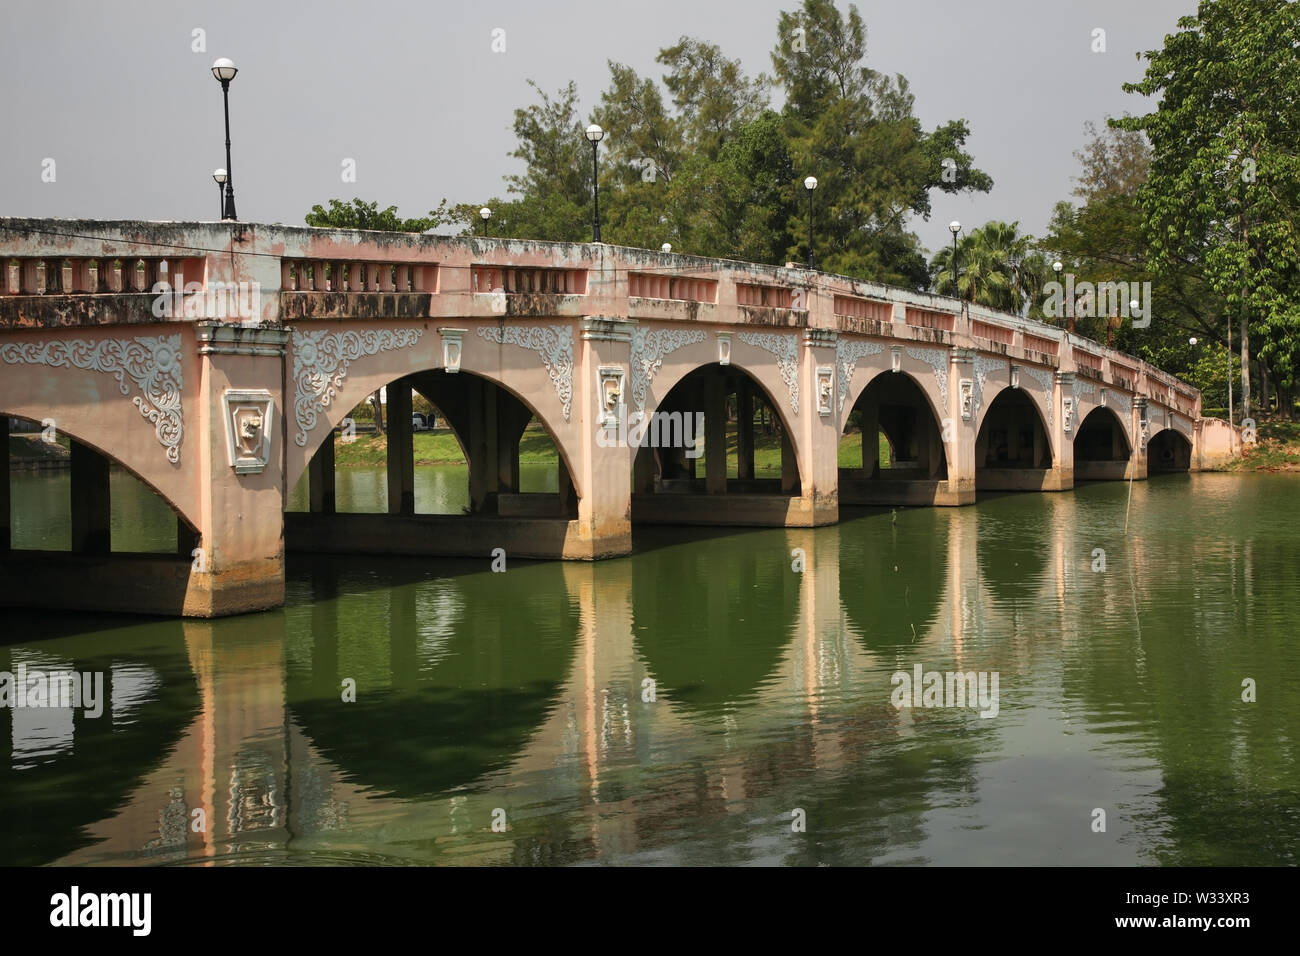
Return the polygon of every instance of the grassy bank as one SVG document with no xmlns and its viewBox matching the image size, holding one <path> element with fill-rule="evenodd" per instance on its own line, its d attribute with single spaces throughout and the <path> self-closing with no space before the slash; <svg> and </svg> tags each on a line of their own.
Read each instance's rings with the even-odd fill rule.
<svg viewBox="0 0 1300 956">
<path fill-rule="evenodd" d="M 448 429 L 413 433 L 412 440 L 415 465 L 428 465 L 465 464 L 465 457 L 454 433 Z M 345 443 L 335 434 L 335 460 L 337 466 L 357 466 L 380 467 L 385 466 L 387 451 L 387 435 L 360 433 L 353 441 Z M 558 456 L 553 443 L 545 430 L 538 426 L 530 426 L 525 431 L 520 443 L 520 462 L 527 464 L 555 463 Z"/>
<path fill-rule="evenodd" d="M 1230 462 L 1221 470 L 1238 473 L 1300 473 L 1300 423 L 1281 421 L 1265 421 L 1258 424 L 1257 431 L 1258 442 L 1246 446 L 1242 457 Z"/>
</svg>

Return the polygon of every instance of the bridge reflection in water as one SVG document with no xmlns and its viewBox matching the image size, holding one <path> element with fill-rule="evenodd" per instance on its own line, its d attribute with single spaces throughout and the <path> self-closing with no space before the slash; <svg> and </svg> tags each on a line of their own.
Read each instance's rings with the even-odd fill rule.
<svg viewBox="0 0 1300 956">
<path fill-rule="evenodd" d="M 552 863 L 575 862 L 999 863 L 1294 862 L 1297 825 L 1284 808 L 1298 769 L 1274 722 L 1298 711 L 1300 692 L 1276 685 L 1247 716 L 1214 703 L 1238 682 L 1247 644 L 1257 674 L 1297 662 L 1286 636 L 1287 580 L 1260 568 L 1295 567 L 1296 546 L 1248 532 L 1276 520 L 1232 479 L 1174 476 L 1134 487 L 1133 538 L 1121 535 L 1124 487 L 1098 484 L 1071 495 L 992 498 L 975 508 L 872 511 L 833 527 L 726 532 L 647 530 L 632 557 L 593 564 L 513 563 L 503 575 L 444 560 L 307 558 L 290 565 L 286 608 L 226 621 L 119 621 L 111 629 L 71 615 L 13 615 L 0 670 L 26 660 L 112 672 L 111 701 L 102 720 L 0 711 L 0 856 L 6 863 L 317 862 Z M 983 720 L 974 709 L 894 708 L 890 675 L 916 666 L 1000 673 L 999 717 Z M 1245 518 L 1243 537 L 1212 538 L 1170 528 L 1191 487 L 1208 521 Z M 1108 834 L 1090 833 L 1090 811 L 1110 807 Z M 807 813 L 807 833 L 791 832 L 794 809 Z M 1107 571 L 1094 572 L 1094 548 L 1106 549 Z M 341 699 L 344 679 L 356 681 L 356 702 Z M 506 832 L 492 831 L 494 810 L 505 810 Z"/>
</svg>

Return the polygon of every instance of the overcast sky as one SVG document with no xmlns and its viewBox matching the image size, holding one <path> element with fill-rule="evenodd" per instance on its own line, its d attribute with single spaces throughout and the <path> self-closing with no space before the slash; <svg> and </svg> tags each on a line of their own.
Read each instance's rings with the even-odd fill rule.
<svg viewBox="0 0 1300 956">
<path fill-rule="evenodd" d="M 506 193 L 502 177 L 517 170 L 511 126 L 514 108 L 531 103 L 530 78 L 550 92 L 574 79 L 586 113 L 607 84 L 610 58 L 658 78 L 655 54 L 685 34 L 715 43 L 752 73 L 770 72 L 778 11 L 796 9 L 796 0 L 429 0 L 177 2 L 173 0 L 4 0 L 0 48 L 0 85 L 6 114 L 0 158 L 0 215 L 177 220 L 218 219 L 218 195 L 210 171 L 225 164 L 220 87 L 208 71 L 214 57 L 229 56 L 241 70 L 231 87 L 234 185 L 241 220 L 300 224 L 313 203 L 356 196 L 398 206 L 403 216 L 423 215 L 443 198 L 477 203 Z M 868 29 L 868 66 L 908 77 L 924 127 L 964 117 L 973 129 L 967 148 L 996 183 L 991 193 L 954 199 L 935 193 L 932 221 L 912 224 L 930 251 L 948 240 L 948 221 L 1019 220 L 1023 229 L 1041 235 L 1054 202 L 1069 195 L 1086 122 L 1149 108 L 1120 85 L 1143 75 L 1135 52 L 1160 47 L 1180 16 L 1196 12 L 1193 0 L 866 0 L 858 4 Z M 356 183 L 341 182 L 343 160 L 356 161 Z M 1095 28 L 1105 29 L 1106 53 L 1091 52 Z M 505 52 L 491 51 L 493 29 L 505 30 Z M 44 160 L 53 158 L 55 182 L 42 182 Z M 193 52 L 195 29 L 205 30 L 206 50 Z"/>
</svg>

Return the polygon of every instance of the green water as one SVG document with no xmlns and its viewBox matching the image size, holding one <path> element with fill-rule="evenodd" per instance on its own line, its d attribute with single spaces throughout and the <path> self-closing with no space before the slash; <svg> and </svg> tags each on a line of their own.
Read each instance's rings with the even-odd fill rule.
<svg viewBox="0 0 1300 956">
<path fill-rule="evenodd" d="M 937 864 L 1296 864 L 1300 858 L 1300 652 L 1294 619 L 1300 572 L 1300 485 L 1282 476 L 1166 476 L 1133 486 L 1129 536 L 1124 536 L 1125 484 L 1097 484 L 1062 494 L 997 496 L 969 508 L 866 513 L 814 530 L 637 530 L 635 556 L 593 564 L 512 562 L 495 574 L 486 561 L 290 555 L 286 607 L 273 612 L 211 622 L 1 611 L 0 670 L 70 667 L 110 674 L 110 704 L 98 720 L 64 709 L 0 711 L 0 864 L 218 862 Z M 923 671 L 976 671 L 999 676 L 996 717 L 968 707 L 894 707 L 892 675 Z M 17 541 L 66 547 L 66 476 L 13 476 Z M 116 544 L 138 549 L 174 547 L 174 520 L 130 480 L 114 487 Z M 464 471 L 421 468 L 416 498 L 454 513 L 463 494 Z M 382 471 L 350 468 L 338 491 L 343 510 L 381 510 Z M 1241 700 L 1245 679 L 1255 681 L 1255 703 Z M 342 700 L 344 681 L 356 681 L 355 702 Z"/>
</svg>

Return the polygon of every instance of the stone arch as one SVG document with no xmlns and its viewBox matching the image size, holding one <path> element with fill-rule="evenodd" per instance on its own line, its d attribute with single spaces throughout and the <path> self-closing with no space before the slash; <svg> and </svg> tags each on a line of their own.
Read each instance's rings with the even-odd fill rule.
<svg viewBox="0 0 1300 956">
<path fill-rule="evenodd" d="M 850 393 L 852 404 L 846 398 L 845 410 L 841 415 L 841 437 L 853 412 L 876 412 L 876 421 L 880 431 L 884 432 L 897 461 L 900 447 L 904 448 L 903 460 L 912 460 L 912 451 L 925 452 L 920 461 L 934 457 L 925 476 L 945 480 L 952 465 L 948 444 L 943 441 L 943 418 L 922 379 L 907 371 L 876 370 L 856 393 Z M 902 415 L 881 416 L 881 412 L 887 407 L 899 409 L 906 408 L 903 399 L 911 399 L 911 408 L 918 412 L 928 411 L 929 415 L 915 414 L 910 422 Z M 873 460 L 874 449 L 869 447 L 870 440 L 864 434 L 864 471 L 873 471 L 869 478 L 877 475 L 866 463 Z M 858 406 L 874 398 L 875 409 Z M 885 401 L 895 399 L 886 406 Z"/>
<path fill-rule="evenodd" d="M 982 384 L 975 385 L 980 400 L 974 421 L 975 435 L 979 435 L 995 403 L 1010 392 L 1015 392 L 1026 397 L 1038 414 L 1039 423 L 1043 430 L 1047 445 L 1049 460 L 1047 467 L 1059 459 L 1059 451 L 1054 440 L 1054 394 L 1051 380 L 1045 385 L 1034 377 L 1027 375 L 1024 366 L 1019 369 L 1019 387 L 1011 388 L 1009 367 L 1004 367 L 988 373 Z"/>
<path fill-rule="evenodd" d="M 798 457 L 798 430 L 794 427 L 798 420 L 787 414 L 760 375 L 760 369 L 736 361 L 724 366 L 715 362 L 698 364 L 688 369 L 675 371 L 667 388 L 659 388 L 663 396 L 652 403 L 647 395 L 645 422 L 652 422 L 655 415 L 673 416 L 671 432 L 676 432 L 676 415 L 681 414 L 684 427 L 688 416 L 698 411 L 708 415 L 706 390 L 714 379 L 721 378 L 723 400 L 735 390 L 737 395 L 737 421 L 738 435 L 743 418 L 740 410 L 746 403 L 741 396 L 741 389 L 748 389 L 750 401 L 759 401 L 770 410 L 793 449 L 793 493 L 798 495 L 804 472 Z M 633 451 L 633 483 L 637 490 L 646 491 L 654 484 L 657 469 L 664 469 L 659 478 L 686 479 L 690 460 L 681 449 L 657 451 L 647 444 Z M 738 438 L 737 454 L 740 461 L 737 478 L 728 480 L 742 483 L 757 480 L 752 472 L 748 473 L 743 442 Z M 741 491 L 756 492 L 755 487 L 744 487 Z M 693 398 L 690 393 L 692 389 L 700 389 Z M 751 414 L 757 406 L 750 404 Z M 703 441 L 703 434 L 696 436 Z"/>
<path fill-rule="evenodd" d="M 1076 460 L 1107 460 L 1098 456 L 1105 450 L 1100 447 L 1100 440 L 1097 436 L 1102 429 L 1114 429 L 1110 433 L 1113 438 L 1122 443 L 1122 449 L 1113 447 L 1112 452 L 1122 452 L 1122 459 L 1117 455 L 1109 460 L 1127 460 L 1131 453 L 1132 445 L 1126 424 L 1115 410 L 1106 405 L 1095 405 L 1080 421 L 1075 432 L 1074 447 Z M 1097 454 L 1089 454 L 1090 450 Z"/>
<path fill-rule="evenodd" d="M 934 419 L 941 429 L 944 420 L 948 415 L 945 399 L 948 389 L 957 388 L 956 379 L 952 374 L 947 349 L 930 348 L 901 349 L 899 353 L 899 369 L 895 373 L 890 365 L 892 358 L 890 350 L 883 350 L 873 356 L 871 362 L 857 361 L 850 372 L 842 358 L 838 363 L 837 380 L 848 372 L 849 380 L 844 384 L 845 396 L 841 406 L 837 410 L 841 418 L 841 435 L 847 415 L 844 410 L 854 409 L 865 391 L 880 376 L 886 373 L 906 375 L 917 385 L 928 404 Z M 939 375 L 938 368 L 944 368 L 943 377 Z M 938 382 L 944 381 L 944 389 L 940 389 Z M 913 352 L 926 358 L 917 358 Z M 860 380 L 862 384 L 854 386 Z"/>
<path fill-rule="evenodd" d="M 445 411 L 442 404 L 420 387 L 423 382 L 427 386 L 430 375 L 449 382 L 454 378 L 439 366 L 399 377 L 370 389 L 363 394 L 358 391 L 358 404 L 380 387 L 391 388 L 404 379 L 410 382 L 412 389 L 429 399 L 445 416 L 467 461 L 471 458 L 464 421 L 460 415 Z M 312 458 L 355 405 L 345 403 L 330 408 L 328 418 L 322 413 L 320 422 L 308 434 L 305 459 L 286 475 L 286 488 L 294 488 L 305 472 Z M 577 490 L 578 475 L 574 472 L 572 451 L 561 442 L 559 437 L 536 407 L 523 395 L 488 376 L 462 369 L 457 375 L 463 375 L 466 380 L 479 380 L 494 386 L 512 397 L 543 425 L 555 446 Z"/>
<path fill-rule="evenodd" d="M 313 403 L 296 376 L 291 376 L 286 396 L 286 487 L 293 488 L 326 438 L 359 402 L 376 390 L 404 378 L 446 372 L 443 350 L 449 328 L 436 329 L 431 322 L 386 323 L 381 330 L 392 334 L 392 346 L 350 361 L 345 380 L 326 405 Z M 577 496 L 583 496 L 581 470 L 575 467 L 581 459 L 582 440 L 578 396 L 574 395 L 574 369 L 553 376 L 536 354 L 512 344 L 503 345 L 475 333 L 478 328 L 501 329 L 498 323 L 447 321 L 458 325 L 459 357 L 456 374 L 475 375 L 508 393 L 529 409 L 550 435 L 570 475 Z M 295 338 L 286 356 L 286 363 L 296 371 Z M 571 323 L 547 323 L 548 328 L 573 330 Z"/>
<path fill-rule="evenodd" d="M 1166 427 L 1157 431 L 1148 441 L 1147 452 L 1148 474 L 1180 473 L 1190 471 L 1193 449 L 1191 439 L 1174 427 Z"/>
<path fill-rule="evenodd" d="M 151 479 L 154 472 L 144 473 L 130 461 L 119 457 L 116 450 L 110 450 L 108 439 L 117 439 L 118 433 L 108 430 L 95 430 L 79 428 L 74 432 L 58 425 L 61 419 L 53 416 L 45 416 L 54 420 L 56 434 L 65 436 L 90 449 L 128 473 L 162 501 L 176 517 L 179 522 L 194 534 L 198 534 L 198 525 L 195 516 L 190 514 L 171 496 L 172 492 Z M 39 431 L 42 426 L 42 419 L 37 419 L 28 414 L 0 410 L 0 416 L 29 422 Z M 114 440 L 112 447 L 117 450 L 121 445 Z M 94 439 L 86 438 L 86 433 L 95 435 Z M 7 441 L 9 436 L 5 434 L 3 438 Z"/>
<path fill-rule="evenodd" d="M 752 334 L 773 337 L 758 340 L 785 351 L 780 355 L 745 341 L 739 336 L 750 332 L 742 326 L 730 333 L 730 349 L 727 366 L 720 364 L 718 337 L 701 330 L 698 338 L 691 335 L 694 330 L 648 327 L 645 335 L 678 333 L 679 337 L 666 347 L 651 348 L 641 356 L 659 363 L 645 380 L 644 409 L 637 405 L 636 380 L 628 383 L 634 401 L 629 404 L 629 413 L 643 410 L 649 417 L 684 378 L 703 367 L 728 367 L 739 369 L 757 384 L 770 408 L 779 416 L 800 461 L 804 460 L 807 450 L 795 422 L 817 404 L 811 383 L 803 383 L 799 374 L 804 346 L 796 330 L 783 330 L 775 332 L 756 331 Z M 793 372 L 794 391 L 783 376 L 781 364 L 784 360 L 787 372 Z M 639 359 L 635 340 L 631 358 L 634 368 Z"/>
<path fill-rule="evenodd" d="M 1048 430 L 1040 406 L 1025 390 L 1003 386 L 982 402 L 975 442 L 975 463 L 977 471 L 987 468 L 1012 468 L 1051 469 L 1053 462 L 1053 451 Z"/>
<path fill-rule="evenodd" d="M 159 495 L 189 526 L 197 528 L 201 511 L 198 475 L 201 449 L 193 439 L 199 410 L 200 360 L 192 346 L 191 330 L 183 329 L 164 335 L 113 336 L 96 329 L 81 335 L 33 335 L 7 339 L 0 353 L 0 407 L 6 415 L 38 423 L 53 418 L 56 430 L 109 457 Z M 142 332 L 157 331 L 155 327 L 138 327 Z"/>
<path fill-rule="evenodd" d="M 1095 406 L 1079 422 L 1074 438 L 1074 470 L 1076 480 L 1110 480 L 1123 479 L 1126 475 L 1131 457 L 1132 445 L 1125 423 L 1114 410 L 1103 404 Z"/>
</svg>

